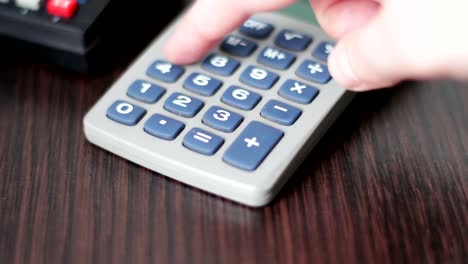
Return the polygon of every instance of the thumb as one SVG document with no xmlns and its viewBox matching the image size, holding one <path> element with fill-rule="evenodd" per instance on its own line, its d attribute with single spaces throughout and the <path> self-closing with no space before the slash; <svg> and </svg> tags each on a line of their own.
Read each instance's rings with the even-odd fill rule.
<svg viewBox="0 0 468 264">
<path fill-rule="evenodd" d="M 389 28 L 390 24 L 385 21 L 385 17 L 380 13 L 364 25 L 348 33 L 342 37 L 331 54 L 330 53 L 329 64 L 330 71 L 337 83 L 351 90 L 361 91 L 391 86 L 410 76 L 414 70 L 409 62 L 407 54 L 402 48 L 404 43 L 399 43 L 405 41 L 398 38 L 394 33 L 394 29 Z"/>
</svg>

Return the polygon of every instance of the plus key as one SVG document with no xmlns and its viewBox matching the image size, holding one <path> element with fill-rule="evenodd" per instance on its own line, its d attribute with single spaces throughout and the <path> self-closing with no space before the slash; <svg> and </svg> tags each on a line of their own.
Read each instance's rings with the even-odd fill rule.
<svg viewBox="0 0 468 264">
<path fill-rule="evenodd" d="M 256 137 L 251 137 L 253 138 L 245 138 L 244 141 L 245 142 L 247 143 L 247 148 L 249 148 L 253 146 L 255 147 L 259 147 L 261 145 L 258 142 Z"/>
<path fill-rule="evenodd" d="M 273 149 L 281 139 L 283 136 L 283 132 L 277 129 L 256 121 L 252 121 L 229 147 L 223 156 L 223 160 L 227 163 L 233 166 L 244 170 L 251 171 L 257 169 L 263 161 Z"/>
<path fill-rule="evenodd" d="M 331 78 L 328 68 L 326 65 L 310 60 L 305 60 L 299 67 L 296 72 L 297 75 L 306 80 L 321 84 L 325 84 L 329 82 Z"/>
</svg>

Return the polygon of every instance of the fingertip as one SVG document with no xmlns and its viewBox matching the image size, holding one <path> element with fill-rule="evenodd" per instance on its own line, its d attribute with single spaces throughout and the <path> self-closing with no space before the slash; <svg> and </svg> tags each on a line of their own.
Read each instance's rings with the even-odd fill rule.
<svg viewBox="0 0 468 264">
<path fill-rule="evenodd" d="M 380 10 L 380 3 L 376 0 L 355 0 L 351 1 L 341 0 L 331 0 L 325 1 L 311 0 L 318 19 L 321 25 L 327 32 L 330 36 L 337 39 L 369 22 Z"/>
<path fill-rule="evenodd" d="M 171 62 L 177 64 L 190 64 L 200 60 L 206 51 L 208 47 L 203 45 L 196 41 L 192 41 L 192 45 L 187 45 L 186 38 L 182 37 L 183 38 L 179 37 L 180 33 L 176 32 L 173 36 L 171 36 L 165 44 L 163 48 L 163 52 L 166 59 Z"/>
<path fill-rule="evenodd" d="M 330 54 L 328 64 L 330 73 L 333 77 L 335 81 L 344 88 L 351 91 L 357 92 L 361 92 L 383 88 L 390 87 L 398 83 L 398 81 L 386 80 L 383 79 L 377 82 L 370 82 L 358 77 L 353 67 L 350 59 L 344 47 L 335 48 L 333 52 Z"/>
<path fill-rule="evenodd" d="M 181 58 L 178 55 L 178 54 L 174 48 L 174 45 L 172 45 L 172 38 L 165 43 L 165 44 L 163 48 L 163 52 L 166 59 L 173 63 L 180 63 Z"/>
<path fill-rule="evenodd" d="M 387 79 L 382 78 L 382 79 L 375 81 L 371 81 L 364 79 L 358 77 L 355 70 L 352 65 L 351 61 L 344 48 L 339 48 L 341 49 L 336 49 L 330 54 L 328 63 L 329 65 L 329 70 L 335 81 L 344 88 L 351 91 L 357 92 L 361 92 L 373 90 L 378 89 L 391 87 L 399 83 L 399 80 Z"/>
<path fill-rule="evenodd" d="M 335 81 L 339 84 L 347 89 L 352 90 L 356 90 L 363 85 L 363 81 L 359 79 L 355 73 L 350 62 L 349 56 L 347 54 L 345 48 L 340 45 L 337 45 L 329 56 L 328 63 L 329 70 Z"/>
</svg>

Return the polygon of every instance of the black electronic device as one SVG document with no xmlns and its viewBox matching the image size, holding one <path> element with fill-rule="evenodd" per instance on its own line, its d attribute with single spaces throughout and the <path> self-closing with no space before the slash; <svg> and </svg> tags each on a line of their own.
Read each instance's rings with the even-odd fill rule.
<svg viewBox="0 0 468 264">
<path fill-rule="evenodd" d="M 133 47 L 140 49 L 157 33 L 158 29 L 164 26 L 181 9 L 182 1 L 134 0 L 130 1 L 118 0 L 0 0 L 0 42 L 1 52 L 8 52 L 15 51 L 25 55 L 42 58 L 67 67 L 82 71 L 88 71 L 109 63 L 119 54 L 119 49 L 127 51 Z"/>
</svg>

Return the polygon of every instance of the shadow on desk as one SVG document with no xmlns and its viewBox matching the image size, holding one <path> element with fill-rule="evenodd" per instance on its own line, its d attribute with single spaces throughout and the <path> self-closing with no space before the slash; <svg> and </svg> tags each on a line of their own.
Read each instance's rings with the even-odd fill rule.
<svg viewBox="0 0 468 264">
<path fill-rule="evenodd" d="M 26 60 L 7 59 L 0 62 L 0 257 L 3 263 L 347 263 L 462 263 L 468 259 L 467 164 L 468 126 L 467 121 L 468 85 L 448 81 L 404 83 L 399 88 L 359 94 L 301 166 L 276 199 L 266 207 L 255 209 L 245 207 L 165 178 L 87 143 L 83 134 L 82 119 L 85 113 L 124 69 L 124 63 L 109 71 L 90 76 L 64 70 L 44 64 L 36 64 Z"/>
</svg>

